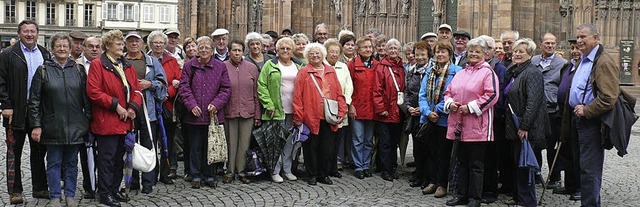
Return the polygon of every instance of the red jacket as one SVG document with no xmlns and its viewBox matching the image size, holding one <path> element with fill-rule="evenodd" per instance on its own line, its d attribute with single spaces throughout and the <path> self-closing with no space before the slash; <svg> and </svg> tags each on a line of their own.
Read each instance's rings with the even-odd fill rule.
<svg viewBox="0 0 640 207">
<path fill-rule="evenodd" d="M 374 111 L 375 115 L 374 120 L 389 123 L 398 123 L 401 121 L 401 117 L 399 105 L 397 105 L 397 100 L 398 98 L 397 93 L 398 91 L 392 78 L 389 68 L 391 68 L 394 74 L 395 79 L 398 85 L 400 93 L 405 91 L 405 72 L 402 61 L 400 59 L 396 62 L 391 61 L 385 57 L 381 61 L 375 68 L 375 80 L 374 82 L 375 86 L 373 94 Z M 386 117 L 379 114 L 385 111 L 389 112 Z"/>
<path fill-rule="evenodd" d="M 123 135 L 132 129 L 132 121 L 129 119 L 122 121 L 119 117 L 116 111 L 117 103 L 126 109 L 132 108 L 137 111 L 142 103 L 142 98 L 140 94 L 135 92 L 141 91 L 139 86 L 135 68 L 123 56 L 119 59 L 123 64 L 125 75 L 130 86 L 129 90 L 125 91 L 124 86 L 120 77 L 110 60 L 106 57 L 104 53 L 100 57 L 92 61 L 87 79 L 87 84 L 86 88 L 88 97 L 92 105 L 91 132 L 98 135 Z M 127 92 L 130 96 L 130 100 L 127 103 Z"/>
<path fill-rule="evenodd" d="M 374 115 L 373 95 L 375 72 L 375 67 L 379 64 L 376 60 L 371 57 L 372 61 L 372 68 L 366 68 L 360 56 L 359 55 L 348 62 L 348 67 L 353 84 L 354 92 L 353 90 L 351 106 L 352 105 L 356 108 L 356 119 L 361 120 L 374 120 Z"/>
<path fill-rule="evenodd" d="M 342 92 L 341 86 L 337 77 L 335 70 L 331 67 L 325 64 L 324 67 L 324 77 L 321 77 L 319 73 L 314 70 L 313 66 L 308 65 L 299 70 L 294 85 L 293 105 L 294 115 L 293 122 L 302 122 L 309 128 L 312 133 L 318 135 L 320 128 L 320 120 L 324 120 L 324 113 L 323 100 L 311 77 L 312 74 L 321 88 L 328 86 L 328 95 L 325 91 L 325 97 L 334 100 L 338 102 L 338 117 L 344 117 L 347 111 L 345 98 Z M 338 131 L 338 125 L 331 125 L 331 131 Z"/>
<path fill-rule="evenodd" d="M 178 91 L 178 89 L 174 87 L 171 81 L 176 80 L 180 81 L 181 75 L 181 70 L 176 59 L 170 55 L 164 52 L 161 64 L 165 71 L 168 87 L 167 85 L 168 91 L 168 95 L 167 100 L 163 103 L 169 110 L 173 111 L 173 104 Z"/>
</svg>

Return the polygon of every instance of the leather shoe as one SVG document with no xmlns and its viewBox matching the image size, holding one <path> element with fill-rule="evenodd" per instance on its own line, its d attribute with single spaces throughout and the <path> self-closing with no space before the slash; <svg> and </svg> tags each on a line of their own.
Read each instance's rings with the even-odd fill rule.
<svg viewBox="0 0 640 207">
<path fill-rule="evenodd" d="M 176 170 L 170 170 L 170 172 L 167 177 L 170 179 L 176 179 L 177 177 L 177 175 Z"/>
<path fill-rule="evenodd" d="M 461 198 L 455 197 L 457 198 L 454 198 L 446 202 L 446 205 L 449 206 L 463 205 L 467 205 L 469 202 L 469 200 L 465 198 Z"/>
<path fill-rule="evenodd" d="M 483 196 L 481 200 L 481 203 L 489 204 L 493 203 L 497 201 L 497 198 L 492 196 Z"/>
<path fill-rule="evenodd" d="M 191 188 L 196 189 L 200 189 L 201 187 L 201 182 L 199 181 L 191 181 Z"/>
<path fill-rule="evenodd" d="M 118 201 L 115 200 L 112 196 L 108 195 L 106 196 L 100 196 L 99 202 L 102 204 L 112 207 L 119 207 L 121 206 Z"/>
<path fill-rule="evenodd" d="M 332 185 L 333 183 L 329 177 L 327 176 L 325 177 L 319 178 L 318 177 L 317 182 L 328 185 Z"/>
<path fill-rule="evenodd" d="M 360 170 L 356 171 L 355 170 L 354 176 L 359 179 L 364 179 L 365 177 L 365 176 L 363 171 L 358 171 Z"/>
<path fill-rule="evenodd" d="M 437 190 L 437 186 L 434 184 L 432 183 L 427 186 L 427 187 L 422 190 L 422 194 L 424 195 L 436 193 L 434 192 Z"/>
<path fill-rule="evenodd" d="M 369 169 L 365 169 L 363 172 L 365 177 L 372 177 L 373 175 L 370 171 Z"/>
<path fill-rule="evenodd" d="M 47 199 L 51 198 L 49 196 L 49 191 L 47 190 L 43 190 L 45 191 L 34 191 L 32 195 L 33 195 L 33 198 L 38 198 Z"/>
<path fill-rule="evenodd" d="M 83 198 L 86 199 L 94 199 L 95 197 L 95 192 L 91 191 L 84 191 L 83 194 Z"/>
<path fill-rule="evenodd" d="M 193 177 L 191 176 L 192 175 L 186 174 L 183 179 L 188 182 L 192 182 L 193 181 Z"/>
<path fill-rule="evenodd" d="M 577 193 L 573 193 L 570 197 L 569 199 L 575 201 L 580 201 L 581 199 L 581 192 L 575 192 Z"/>
<path fill-rule="evenodd" d="M 561 187 L 561 182 L 559 181 L 551 181 L 547 184 L 546 189 L 555 189 Z"/>
<path fill-rule="evenodd" d="M 481 206 L 481 202 L 479 200 L 471 199 L 469 203 L 466 205 L 469 207 L 479 207 Z"/>
<path fill-rule="evenodd" d="M 249 184 L 251 182 L 249 178 L 246 176 L 240 176 L 240 181 L 244 184 Z"/>
<path fill-rule="evenodd" d="M 161 178 L 159 181 L 164 184 L 167 185 L 172 185 L 175 183 L 168 177 L 164 177 L 166 178 Z"/>
<path fill-rule="evenodd" d="M 14 194 L 10 194 L 10 204 L 19 204 L 24 203 L 24 198 L 22 197 L 24 197 L 22 193 L 12 193 Z"/>
<path fill-rule="evenodd" d="M 207 186 L 212 187 L 210 188 L 216 189 L 218 186 L 218 181 L 216 180 L 211 180 L 206 182 Z"/>
<path fill-rule="evenodd" d="M 233 182 L 234 178 L 234 175 L 232 174 L 227 174 L 229 175 L 225 175 L 223 178 L 223 183 L 227 184 Z"/>
<path fill-rule="evenodd" d="M 393 181 L 393 177 L 387 172 L 382 172 L 381 174 L 381 178 L 384 180 L 389 181 Z"/>
<path fill-rule="evenodd" d="M 330 174 L 331 177 L 342 178 L 342 174 L 338 172 L 334 172 Z"/>
<path fill-rule="evenodd" d="M 113 196 L 114 199 L 119 202 L 126 202 L 130 201 L 130 198 L 128 196 L 121 192 L 117 192 L 119 193 L 115 193 Z"/>
<path fill-rule="evenodd" d="M 153 190 L 151 186 L 144 186 L 141 192 L 144 194 L 150 194 Z"/>
<path fill-rule="evenodd" d="M 553 194 L 557 194 L 566 195 L 570 194 L 569 190 L 565 187 L 559 187 L 561 188 L 556 188 L 553 190 Z"/>
<path fill-rule="evenodd" d="M 317 185 L 317 182 L 316 177 L 310 177 L 308 181 L 306 182 L 310 185 Z"/>
<path fill-rule="evenodd" d="M 415 181 L 410 183 L 410 187 L 420 187 L 424 184 L 423 183 L 422 181 Z"/>
</svg>

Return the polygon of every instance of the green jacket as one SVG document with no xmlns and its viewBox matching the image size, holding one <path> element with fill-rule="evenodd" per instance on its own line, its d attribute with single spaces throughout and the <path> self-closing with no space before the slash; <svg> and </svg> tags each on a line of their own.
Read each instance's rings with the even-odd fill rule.
<svg viewBox="0 0 640 207">
<path fill-rule="evenodd" d="M 274 58 L 266 62 L 261 70 L 260 74 L 258 78 L 258 97 L 265 111 L 266 110 L 274 110 L 275 112 L 273 117 L 269 117 L 266 112 L 262 114 L 262 120 L 284 120 L 285 118 L 281 96 L 281 73 L 278 67 L 278 59 Z M 299 71 L 300 68 L 300 64 L 294 62 Z"/>
</svg>

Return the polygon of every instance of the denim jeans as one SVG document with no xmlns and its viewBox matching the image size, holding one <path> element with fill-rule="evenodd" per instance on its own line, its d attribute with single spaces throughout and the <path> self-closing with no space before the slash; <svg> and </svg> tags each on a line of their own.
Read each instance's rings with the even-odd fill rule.
<svg viewBox="0 0 640 207">
<path fill-rule="evenodd" d="M 577 135 L 579 149 L 581 196 L 581 205 L 583 206 L 590 207 L 601 206 L 601 201 L 600 194 L 602 182 L 604 158 L 604 149 L 601 142 L 602 139 L 600 129 L 600 123 L 599 119 L 589 119 L 582 117 L 577 117 L 573 115 L 573 121 Z"/>
<path fill-rule="evenodd" d="M 292 168 L 294 157 L 297 153 L 295 149 L 300 147 L 295 145 L 300 145 L 300 143 L 293 144 L 293 136 L 286 137 L 286 142 L 283 149 L 278 161 L 271 175 L 276 175 L 280 173 L 281 169 L 286 174 L 292 174 Z M 286 130 L 288 130 L 292 127 L 293 121 L 293 114 L 285 114 L 285 120 L 281 121 Z"/>
<path fill-rule="evenodd" d="M 351 125 L 352 131 L 352 140 L 353 144 L 352 157 L 354 164 L 356 167 L 355 171 L 364 170 L 368 170 L 370 166 L 371 162 L 372 151 L 373 145 L 373 134 L 374 130 L 375 122 L 371 120 L 362 120 L 352 119 Z"/>
<path fill-rule="evenodd" d="M 61 186 L 60 182 L 61 178 L 61 170 L 63 164 L 64 166 L 64 179 L 65 187 L 64 191 L 66 197 L 74 197 L 76 191 L 78 168 L 78 157 L 79 145 L 47 145 L 47 153 L 46 158 L 47 162 L 46 171 L 50 194 L 50 198 L 61 198 Z"/>
</svg>

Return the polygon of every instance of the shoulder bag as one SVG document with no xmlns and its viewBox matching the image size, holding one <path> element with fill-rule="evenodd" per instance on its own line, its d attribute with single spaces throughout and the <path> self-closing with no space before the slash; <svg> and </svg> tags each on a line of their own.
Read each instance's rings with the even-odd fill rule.
<svg viewBox="0 0 640 207">
<path fill-rule="evenodd" d="M 312 73 L 310 76 L 319 93 L 323 100 L 323 106 L 325 121 L 330 124 L 332 125 L 336 125 L 339 123 L 338 112 L 338 102 L 325 97 L 315 78 Z"/>
<path fill-rule="evenodd" d="M 403 105 L 404 101 L 404 94 L 401 90 L 400 92 L 399 86 L 395 78 L 393 71 L 391 67 L 388 67 L 389 70 L 393 81 L 396 89 L 397 91 L 397 105 Z"/>
<path fill-rule="evenodd" d="M 155 167 L 157 163 L 157 153 L 153 143 L 154 143 L 153 137 L 148 116 L 148 111 L 144 100 L 142 104 L 143 106 L 143 110 L 145 121 L 147 128 L 149 137 L 151 140 L 152 146 L 151 144 L 151 149 L 146 148 L 139 143 L 139 141 L 143 137 L 139 137 L 133 148 L 132 153 L 132 164 L 134 169 L 144 172 L 148 172 L 152 171 Z M 143 98 L 145 100 L 141 92 L 137 91 L 135 92 L 139 93 Z"/>
</svg>

